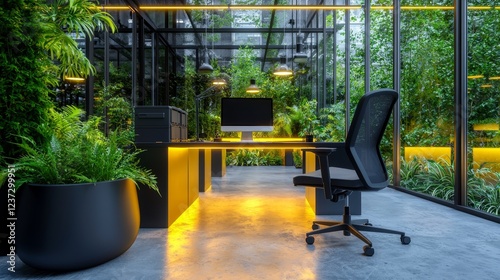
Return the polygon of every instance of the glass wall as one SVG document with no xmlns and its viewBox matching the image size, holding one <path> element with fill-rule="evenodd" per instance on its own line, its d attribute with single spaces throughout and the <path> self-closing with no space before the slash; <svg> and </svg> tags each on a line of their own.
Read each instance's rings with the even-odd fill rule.
<svg viewBox="0 0 500 280">
<path fill-rule="evenodd" d="M 460 82 L 460 76 L 455 73 L 455 66 L 460 62 L 455 52 L 455 19 L 454 1 L 434 1 L 431 6 L 425 1 L 402 1 L 401 6 L 412 7 L 401 9 L 401 151 L 402 158 L 400 172 L 402 187 L 446 201 L 458 207 L 472 208 L 481 212 L 498 216 L 500 212 L 499 164 L 500 158 L 498 151 L 499 113 L 499 93 L 497 86 L 500 66 L 494 58 L 499 51 L 500 40 L 495 35 L 499 30 L 499 10 L 494 6 L 496 1 L 467 1 L 467 99 L 466 103 L 467 115 L 456 114 L 460 94 L 456 89 Z M 457 124 L 462 118 L 467 118 L 466 163 L 465 174 L 458 173 L 460 163 L 458 157 L 462 147 L 456 143 Z M 465 201 L 459 198 L 466 191 Z M 460 181 L 465 185 L 467 189 L 462 189 Z"/>
<path fill-rule="evenodd" d="M 481 1 L 468 1 L 468 14 L 467 18 L 468 30 L 468 81 L 467 85 L 468 91 L 468 127 L 469 131 L 467 140 L 468 154 L 467 206 L 500 216 L 500 131 L 499 127 L 500 121 L 500 62 L 498 58 L 500 51 L 500 9 L 493 7 L 499 1 Z"/>
<path fill-rule="evenodd" d="M 500 10 L 494 6 L 497 1 L 480 0 L 467 2 L 468 47 L 467 54 L 467 116 L 455 115 L 457 97 L 455 73 L 455 1 L 451 0 L 400 0 L 401 11 L 398 16 L 399 49 L 394 49 L 394 9 L 392 0 L 371 0 L 367 6 L 363 0 L 330 0 L 322 2 L 326 5 L 348 5 L 344 9 L 265 11 L 247 13 L 216 11 L 150 11 L 143 13 L 129 10 L 112 11 L 120 30 L 107 39 L 99 34 L 95 39 L 95 58 L 99 72 L 95 78 L 96 110 L 102 103 L 104 73 L 109 73 L 109 85 L 121 87 L 117 91 L 127 102 L 142 105 L 174 105 L 192 112 L 195 96 L 209 87 L 209 77 L 197 75 L 196 70 L 207 52 L 217 75 L 225 73 L 230 82 L 225 96 L 244 95 L 250 78 L 256 78 L 258 85 L 285 100 L 311 99 L 317 102 L 317 112 L 321 125 L 316 127 L 316 138 L 321 141 L 345 141 L 345 132 L 359 99 L 368 90 L 400 86 L 399 122 L 395 127 L 401 135 L 394 133 L 392 122 L 382 143 L 382 153 L 388 164 L 392 164 L 393 147 L 399 140 L 400 161 L 394 163 L 400 169 L 394 169 L 399 178 L 395 183 L 396 187 L 433 198 L 448 204 L 499 215 L 500 193 L 499 183 L 500 159 L 499 145 L 500 117 L 499 107 L 500 65 L 496 58 L 500 52 L 500 38 L 494 35 L 500 31 Z M 467 117 L 467 171 L 456 174 L 456 121 Z M 216 131 L 217 116 L 209 110 L 217 107 L 217 101 L 211 97 L 202 102 L 203 129 Z M 293 77 L 278 83 L 270 74 L 282 55 L 295 72 Z M 234 70 L 234 58 L 242 53 L 245 59 L 256 55 L 260 65 Z M 299 34 L 303 35 L 303 49 L 307 56 L 307 64 L 294 62 Z M 460 188 L 457 184 L 457 175 L 467 181 L 467 201 L 463 203 L 456 200 Z M 311 1 L 294 0 L 287 5 L 312 5 Z M 239 51 L 245 46 L 253 47 L 250 52 Z M 310 104 L 303 103 L 300 108 L 310 108 Z M 295 95 L 284 96 L 293 90 Z M 395 56 L 400 62 L 395 66 Z"/>
<path fill-rule="evenodd" d="M 454 106 L 454 18 L 453 1 L 440 1 L 429 9 L 427 1 L 402 1 L 401 5 L 414 7 L 401 12 L 401 153 L 402 157 L 401 166 L 401 186 L 419 192 L 450 201 L 453 201 L 455 172 L 453 164 Z"/>
</svg>

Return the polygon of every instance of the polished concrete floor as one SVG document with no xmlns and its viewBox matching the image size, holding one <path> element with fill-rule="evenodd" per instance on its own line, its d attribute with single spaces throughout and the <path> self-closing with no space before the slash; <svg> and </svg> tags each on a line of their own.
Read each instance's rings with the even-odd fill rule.
<svg viewBox="0 0 500 280">
<path fill-rule="evenodd" d="M 120 257 L 96 267 L 80 271 L 58 274 L 34 270 L 17 260 L 15 273 L 7 272 L 6 257 L 0 257 L 0 279 L 210 279 L 440 279 L 500 279 L 500 225 L 388 188 L 378 192 L 363 194 L 362 218 L 369 218 L 373 225 L 405 231 L 412 239 L 411 245 L 401 245 L 398 235 L 366 233 L 374 244 L 375 254 L 371 257 L 362 255 L 363 242 L 352 236 L 344 237 L 341 232 L 317 236 L 314 245 L 306 245 L 305 232 L 309 230 L 315 217 L 304 198 L 304 189 L 292 185 L 290 178 L 301 171 L 292 167 L 228 167 L 226 177 L 212 179 L 212 188 L 204 194 L 168 229 L 142 229 L 132 247 Z M 340 218 L 337 216 L 321 216 L 321 218 Z"/>
</svg>

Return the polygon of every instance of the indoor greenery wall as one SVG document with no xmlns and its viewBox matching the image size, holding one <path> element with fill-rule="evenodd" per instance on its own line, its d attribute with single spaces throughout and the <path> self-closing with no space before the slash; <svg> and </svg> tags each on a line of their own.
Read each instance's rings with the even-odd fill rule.
<svg viewBox="0 0 500 280">
<path fill-rule="evenodd" d="M 50 75 L 52 64 L 42 46 L 43 34 L 40 24 L 42 17 L 39 9 L 35 8 L 40 4 L 40 0 L 5 0 L 0 7 L 0 56 L 0 141 L 0 153 L 5 157 L 10 158 L 19 156 L 19 149 L 12 143 L 20 140 L 13 135 L 29 135 L 38 142 L 45 140 L 37 131 L 37 126 L 46 121 L 48 108 L 52 106 L 47 85 L 54 83 L 54 76 Z"/>
<path fill-rule="evenodd" d="M 50 88 L 54 88 L 64 76 L 85 76 L 94 72 L 94 68 L 84 54 L 70 33 L 77 37 L 91 36 L 95 30 L 107 28 L 112 31 L 117 29 L 108 13 L 101 11 L 95 3 L 87 0 L 54 0 L 49 3 L 41 0 L 5 0 L 0 8 L 1 39 L 0 44 L 0 92 L 2 117 L 0 121 L 0 128 L 2 132 L 0 138 L 0 153 L 7 158 L 16 158 L 19 154 L 19 149 L 11 143 L 20 141 L 15 135 L 22 135 L 31 137 L 37 142 L 41 143 L 47 140 L 37 132 L 37 127 L 46 121 L 48 109 L 52 107 L 50 96 L 51 92 Z"/>
</svg>

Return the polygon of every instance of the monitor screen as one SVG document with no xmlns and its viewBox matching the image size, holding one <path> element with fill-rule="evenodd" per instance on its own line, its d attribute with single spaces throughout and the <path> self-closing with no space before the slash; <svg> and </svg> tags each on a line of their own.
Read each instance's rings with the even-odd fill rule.
<svg viewBox="0 0 500 280">
<path fill-rule="evenodd" d="M 221 130 L 226 132 L 233 131 L 249 132 L 256 131 L 273 131 L 273 105 L 272 98 L 221 98 Z"/>
</svg>

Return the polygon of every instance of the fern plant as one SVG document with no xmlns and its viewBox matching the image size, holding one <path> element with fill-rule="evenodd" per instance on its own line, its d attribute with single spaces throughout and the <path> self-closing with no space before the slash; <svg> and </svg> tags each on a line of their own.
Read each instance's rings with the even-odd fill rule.
<svg viewBox="0 0 500 280">
<path fill-rule="evenodd" d="M 51 109 L 49 113 L 49 121 L 39 127 L 39 132 L 51 140 L 45 144 L 39 145 L 32 138 L 21 136 L 23 141 L 18 145 L 25 154 L 16 162 L 16 178 L 16 186 L 18 187 L 25 183 L 48 184 L 62 184 L 89 183 L 129 178 L 136 183 L 142 183 L 157 191 L 156 178 L 150 171 L 140 167 L 137 156 L 141 151 L 134 148 L 128 137 L 118 132 L 112 132 L 106 138 L 99 128 L 100 118 L 92 117 L 87 121 L 82 121 L 83 110 L 70 106 L 63 108 L 61 112 Z"/>
</svg>

